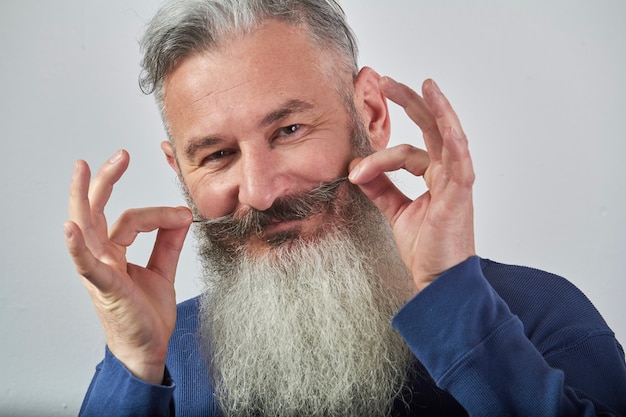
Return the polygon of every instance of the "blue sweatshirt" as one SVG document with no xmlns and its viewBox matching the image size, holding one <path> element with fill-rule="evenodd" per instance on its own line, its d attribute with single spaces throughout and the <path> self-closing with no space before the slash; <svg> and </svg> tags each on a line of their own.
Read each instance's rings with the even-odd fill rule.
<svg viewBox="0 0 626 417">
<path fill-rule="evenodd" d="M 410 375 L 404 398 L 394 403 L 393 416 L 569 416 L 626 416 L 626 367 L 623 350 L 598 312 L 584 295 L 565 279 L 535 269 L 505 265 L 474 257 L 444 273 L 403 307 L 394 318 L 392 324 L 402 335 L 418 360 Z M 107 348 L 104 360 L 98 365 L 80 412 L 80 416 L 219 416 L 205 360 L 197 339 L 198 321 L 198 298 L 179 304 L 176 327 L 171 339 L 166 364 L 166 374 L 162 385 L 151 385 L 134 378 Z"/>
</svg>

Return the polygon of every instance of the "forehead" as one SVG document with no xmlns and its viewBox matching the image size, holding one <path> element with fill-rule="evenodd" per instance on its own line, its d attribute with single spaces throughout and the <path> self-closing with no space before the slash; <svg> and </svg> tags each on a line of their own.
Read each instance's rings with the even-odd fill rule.
<svg viewBox="0 0 626 417">
<path fill-rule="evenodd" d="M 164 108 L 172 136 L 191 118 L 199 116 L 208 118 L 209 114 L 197 115 L 197 111 L 205 113 L 210 112 L 210 117 L 225 117 L 237 115 L 239 110 L 245 110 L 247 117 L 255 117 L 281 102 L 295 99 L 320 104 L 330 99 L 339 100 L 339 86 L 351 79 L 351 74 L 346 70 L 344 75 L 332 67 L 338 63 L 332 57 L 313 41 L 304 29 L 275 21 L 268 21 L 250 33 L 226 40 L 215 50 L 197 53 L 181 61 L 167 78 L 164 85 Z"/>
</svg>

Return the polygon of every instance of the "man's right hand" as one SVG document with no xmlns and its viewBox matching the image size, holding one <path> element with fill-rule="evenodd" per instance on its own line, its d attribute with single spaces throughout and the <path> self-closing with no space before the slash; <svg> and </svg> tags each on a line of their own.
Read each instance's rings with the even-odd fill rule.
<svg viewBox="0 0 626 417">
<path fill-rule="evenodd" d="M 89 293 L 104 330 L 109 349 L 129 370 L 134 376 L 151 383 L 160 384 L 163 380 L 165 361 L 169 340 L 174 329 L 176 317 L 176 304 L 174 282 L 176 269 L 182 246 L 192 220 L 192 215 L 188 208 L 156 207 L 126 210 L 109 230 L 103 211 L 115 184 L 126 170 L 129 163 L 129 154 L 119 150 L 99 171 L 91 182 L 89 166 L 83 161 L 76 161 L 71 183 L 69 206 L 69 220 L 64 225 L 67 247 Z M 145 268 L 126 262 L 126 248 L 131 245 L 139 233 L 158 230 L 152 255 Z"/>
</svg>

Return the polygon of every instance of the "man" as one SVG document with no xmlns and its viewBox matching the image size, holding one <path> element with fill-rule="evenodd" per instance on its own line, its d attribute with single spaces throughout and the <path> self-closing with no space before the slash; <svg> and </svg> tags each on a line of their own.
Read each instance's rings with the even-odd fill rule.
<svg viewBox="0 0 626 417">
<path fill-rule="evenodd" d="M 626 369 L 623 350 L 589 300 L 564 280 L 540 271 L 502 265 L 475 256 L 472 205 L 473 168 L 463 130 L 448 101 L 431 79 L 423 84 L 422 95 L 368 68 L 357 69 L 355 42 L 338 5 L 326 0 L 275 1 L 197 1 L 167 3 L 151 22 L 144 40 L 143 88 L 155 94 L 170 140 L 161 145 L 169 164 L 177 172 L 191 209 L 158 207 L 129 210 L 109 229 L 103 211 L 114 186 L 129 165 L 129 154 L 119 150 L 90 182 L 88 165 L 77 161 L 71 185 L 70 221 L 65 224 L 67 246 L 91 296 L 105 332 L 108 347 L 83 403 L 82 415 L 212 415 L 325 416 L 486 415 L 555 416 L 626 415 Z M 202 296 L 176 306 L 173 282 L 179 253 L 193 218 L 207 285 Z M 427 151 L 404 145 L 386 149 L 391 132 L 386 100 L 397 102 L 423 131 Z M 429 190 L 413 202 L 398 191 L 384 173 L 402 168 L 424 179 Z M 145 268 L 126 263 L 125 251 L 139 233 L 159 229 L 151 258 Z"/>
</svg>

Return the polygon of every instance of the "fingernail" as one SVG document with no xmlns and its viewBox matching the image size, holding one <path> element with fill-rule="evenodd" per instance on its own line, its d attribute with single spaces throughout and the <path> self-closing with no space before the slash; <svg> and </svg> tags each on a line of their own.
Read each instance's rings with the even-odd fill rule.
<svg viewBox="0 0 626 417">
<path fill-rule="evenodd" d="M 72 231 L 71 230 L 67 223 L 63 223 L 65 224 L 63 225 L 65 238 L 69 240 L 70 239 L 73 237 Z"/>
<path fill-rule="evenodd" d="M 399 83 L 392 78 L 388 76 L 383 76 L 385 77 L 382 77 L 380 82 L 381 88 L 385 91 L 389 91 L 389 92 L 397 90 L 398 88 Z"/>
<path fill-rule="evenodd" d="M 397 81 L 396 81 L 392 78 L 389 76 L 384 76 L 382 77 L 385 82 L 392 84 L 397 84 Z"/>
<path fill-rule="evenodd" d="M 430 81 L 432 81 L 432 85 L 434 88 L 436 92 L 441 93 L 441 91 L 437 83 L 433 80 Z"/>
<path fill-rule="evenodd" d="M 178 215 L 181 219 L 189 221 L 192 220 L 192 216 L 189 210 L 185 208 L 179 208 L 176 210 Z"/>
<path fill-rule="evenodd" d="M 358 177 L 360 175 L 361 169 L 360 165 L 356 165 L 350 172 L 348 177 L 350 181 L 355 181 Z"/>
<path fill-rule="evenodd" d="M 451 135 L 455 141 L 456 140 L 459 141 L 463 139 L 463 137 L 460 133 L 455 127 L 451 127 L 450 129 L 451 131 Z"/>
<path fill-rule="evenodd" d="M 79 170 L 79 161 L 75 161 L 73 168 L 72 174 L 72 178 L 76 178 L 78 176 Z"/>
<path fill-rule="evenodd" d="M 109 163 L 113 164 L 117 162 L 121 159 L 122 155 L 122 152 L 123 151 L 119 150 L 109 159 Z"/>
</svg>

